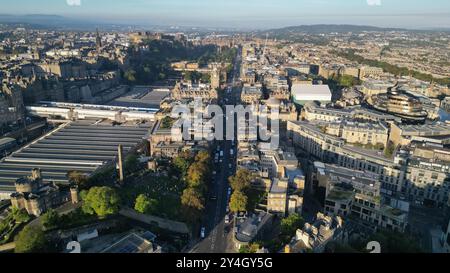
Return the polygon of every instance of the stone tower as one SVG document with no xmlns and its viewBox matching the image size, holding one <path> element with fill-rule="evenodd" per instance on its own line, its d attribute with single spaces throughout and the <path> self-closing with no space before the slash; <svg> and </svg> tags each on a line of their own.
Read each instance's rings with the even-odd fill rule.
<svg viewBox="0 0 450 273">
<path fill-rule="evenodd" d="M 75 185 L 70 188 L 70 190 L 71 200 L 72 204 L 76 204 L 79 203 L 79 195 L 78 186 Z"/>
<path fill-rule="evenodd" d="M 215 90 L 216 89 L 220 87 L 220 71 L 217 66 L 214 66 L 212 71 L 211 74 L 211 88 Z"/>
<path fill-rule="evenodd" d="M 98 51 L 102 46 L 102 41 L 97 27 L 96 32 L 96 45 Z"/>
</svg>

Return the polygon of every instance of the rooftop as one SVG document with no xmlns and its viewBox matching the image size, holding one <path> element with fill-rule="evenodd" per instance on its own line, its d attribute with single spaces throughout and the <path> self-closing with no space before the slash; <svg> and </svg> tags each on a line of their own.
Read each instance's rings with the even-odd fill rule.
<svg viewBox="0 0 450 273">
<path fill-rule="evenodd" d="M 14 182 L 19 178 L 31 175 L 32 168 L 40 168 L 42 172 L 42 177 L 45 182 L 52 182 L 68 183 L 67 171 L 77 171 L 89 175 L 102 166 L 115 159 L 117 155 L 118 145 L 121 144 L 125 153 L 142 141 L 149 131 L 149 124 L 129 125 L 125 125 L 115 126 L 110 123 L 98 123 L 94 121 L 80 121 L 65 124 L 39 139 L 24 147 L 10 156 L 3 159 L 0 163 L 0 191 L 14 191 Z"/>
<path fill-rule="evenodd" d="M 331 91 L 328 85 L 321 85 L 299 84 L 293 84 L 291 93 L 296 99 L 297 100 L 308 100 L 312 101 L 316 100 L 323 101 L 331 101 L 332 96 Z"/>
<path fill-rule="evenodd" d="M 170 94 L 170 87 L 141 86 L 135 86 L 130 92 L 114 100 L 108 104 L 112 106 L 129 107 L 148 108 L 152 108 L 159 109 L 161 101 Z"/>
</svg>

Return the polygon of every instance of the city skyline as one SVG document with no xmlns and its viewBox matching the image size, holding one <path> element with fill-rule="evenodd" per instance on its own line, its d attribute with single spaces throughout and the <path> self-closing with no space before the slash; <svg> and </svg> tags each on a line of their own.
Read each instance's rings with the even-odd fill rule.
<svg viewBox="0 0 450 273">
<path fill-rule="evenodd" d="M 199 0 L 189 1 L 171 0 L 167 1 L 155 0 L 111 1 L 99 0 L 47 0 L 41 1 L 19 0 L 13 3 L 3 3 L 2 14 L 22 15 L 27 14 L 46 14 L 59 15 L 75 19 L 89 20 L 98 22 L 141 25 L 146 26 L 157 25 L 198 27 L 202 26 L 228 28 L 255 29 L 263 29 L 299 25 L 324 24 L 341 24 L 370 25 L 384 27 L 417 28 L 421 29 L 430 28 L 450 28 L 450 2 L 443 0 L 435 1 L 431 4 L 422 0 L 409 1 L 407 6 L 402 0 L 352 0 L 348 1 L 336 0 L 323 0 L 319 1 L 305 0 L 295 1 L 291 0 L 273 1 L 265 0 L 259 1 L 251 0 L 243 2 L 235 0 L 227 1 L 213 1 Z"/>
</svg>

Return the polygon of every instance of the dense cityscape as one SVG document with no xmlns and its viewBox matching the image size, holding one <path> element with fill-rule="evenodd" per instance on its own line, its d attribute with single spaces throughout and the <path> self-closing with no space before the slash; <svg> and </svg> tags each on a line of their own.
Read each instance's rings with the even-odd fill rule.
<svg viewBox="0 0 450 273">
<path fill-rule="evenodd" d="M 450 253 L 450 31 L 418 30 L 347 25 L 312 25 L 255 31 L 201 30 L 191 28 L 159 31 L 139 28 L 115 29 L 99 25 L 87 30 L 51 27 L 36 23 L 0 21 L 0 125 L 0 252 L 11 253 L 223 253 L 260 254 L 293 253 Z"/>
</svg>

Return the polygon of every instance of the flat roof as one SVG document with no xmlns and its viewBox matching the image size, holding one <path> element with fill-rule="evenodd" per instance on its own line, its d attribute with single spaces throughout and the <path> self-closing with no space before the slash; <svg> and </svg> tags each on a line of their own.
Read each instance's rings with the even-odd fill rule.
<svg viewBox="0 0 450 273">
<path fill-rule="evenodd" d="M 295 98 L 296 100 L 303 101 L 312 101 L 316 100 L 323 101 L 331 101 L 332 96 L 331 91 L 328 85 L 322 85 L 300 84 L 293 84 L 291 93 Z"/>
<path fill-rule="evenodd" d="M 131 91 L 122 96 L 111 101 L 108 105 L 114 106 L 127 107 L 150 108 L 154 108 L 159 109 L 161 101 L 170 94 L 170 87 L 143 86 L 134 86 Z"/>
<path fill-rule="evenodd" d="M 100 252 L 105 253 L 150 253 L 153 249 L 153 244 L 148 240 L 134 233 L 132 233 L 127 235 L 109 247 Z"/>
<path fill-rule="evenodd" d="M 0 146 L 3 145 L 13 142 L 17 141 L 13 138 L 7 137 L 2 137 L 4 138 L 0 138 Z"/>
</svg>

